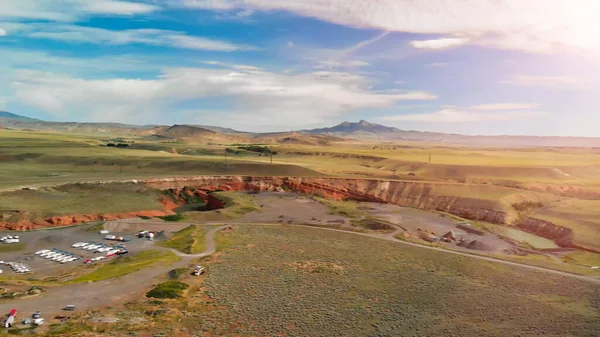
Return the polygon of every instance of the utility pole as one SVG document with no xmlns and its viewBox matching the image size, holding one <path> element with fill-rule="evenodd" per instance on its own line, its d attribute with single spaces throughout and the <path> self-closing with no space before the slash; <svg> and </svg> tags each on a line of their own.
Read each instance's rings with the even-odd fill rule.
<svg viewBox="0 0 600 337">
<path fill-rule="evenodd" d="M 429 153 L 429 163 L 431 163 L 432 157 L 431 153 Z"/>
<path fill-rule="evenodd" d="M 269 146 L 270 156 L 270 164 L 274 163 L 273 162 L 273 153 L 272 148 L 273 147 Z"/>
</svg>

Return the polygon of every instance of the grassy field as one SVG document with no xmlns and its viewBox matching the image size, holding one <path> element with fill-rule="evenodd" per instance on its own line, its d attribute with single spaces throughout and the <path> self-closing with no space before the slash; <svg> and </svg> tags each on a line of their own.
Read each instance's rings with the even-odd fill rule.
<svg viewBox="0 0 600 337">
<path fill-rule="evenodd" d="M 323 204 L 328 207 L 328 213 L 331 215 L 335 215 L 342 216 L 353 219 L 358 219 L 367 216 L 367 214 L 357 208 L 360 207 L 360 203 L 352 201 L 339 201 L 313 196 L 313 199 Z"/>
<path fill-rule="evenodd" d="M 574 264 L 587 267 L 600 266 L 600 254 L 591 253 L 587 252 L 573 252 L 563 256 L 562 260 L 570 264 Z M 595 274 L 599 274 L 596 271 Z"/>
<path fill-rule="evenodd" d="M 193 225 L 174 233 L 173 237 L 166 241 L 159 243 L 165 247 L 172 248 L 187 254 L 196 254 L 204 252 L 206 249 L 206 241 L 205 236 L 206 232 L 203 226 L 197 226 Z"/>
<path fill-rule="evenodd" d="M 80 181 L 139 179 L 146 177 L 158 177 L 178 175 L 219 174 L 246 175 L 284 175 L 314 176 L 316 172 L 299 166 L 274 163 L 267 165 L 269 160 L 251 161 L 241 158 L 223 158 L 224 147 L 215 146 L 205 151 L 202 146 L 191 144 L 166 144 L 140 141 L 137 147 L 124 149 L 104 147 L 103 138 L 92 136 L 1 130 L 0 135 L 0 189 L 33 185 L 56 184 Z"/>
<path fill-rule="evenodd" d="M 107 184 L 103 185 L 87 184 L 73 184 L 54 187 L 47 187 L 34 190 L 22 190 L 0 193 L 0 212 L 15 210 L 28 211 L 31 215 L 40 217 L 89 213 L 93 214 L 104 213 L 113 213 L 133 211 L 162 209 L 159 191 L 149 189 L 141 185 L 122 183 L 124 184 Z M 18 213 L 12 221 L 20 220 Z"/>
<path fill-rule="evenodd" d="M 109 263 L 103 265 L 94 271 L 86 275 L 79 277 L 67 282 L 68 283 L 80 283 L 101 281 L 126 275 L 157 264 L 170 264 L 178 261 L 181 259 L 173 253 L 160 251 L 145 251 L 136 255 L 119 258 Z"/>
<path fill-rule="evenodd" d="M 160 294 L 174 299 L 147 299 L 103 310 L 102 315 L 120 318 L 117 324 L 99 324 L 78 318 L 64 325 L 51 325 L 46 336 L 113 336 L 129 334 L 140 336 L 299 336 L 492 336 L 594 336 L 600 323 L 600 285 L 546 273 L 422 249 L 344 233 L 320 231 L 316 229 L 280 226 L 240 226 L 230 233 L 230 245 L 217 257 L 203 261 L 210 271 L 203 277 L 184 276 L 176 281 L 188 285 L 163 286 Z M 3 329 L 0 336 L 9 336 Z"/>
</svg>

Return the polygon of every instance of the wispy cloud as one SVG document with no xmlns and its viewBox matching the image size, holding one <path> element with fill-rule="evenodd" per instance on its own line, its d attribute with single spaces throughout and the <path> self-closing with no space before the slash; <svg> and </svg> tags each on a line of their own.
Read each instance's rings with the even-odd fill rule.
<svg viewBox="0 0 600 337">
<path fill-rule="evenodd" d="M 447 1 L 443 0 L 423 1 L 404 0 L 386 1 L 358 0 L 341 1 L 319 0 L 292 0 L 280 1 L 258 0 L 174 0 L 177 4 L 191 8 L 225 11 L 245 9 L 266 11 L 281 10 L 338 24 L 361 28 L 379 29 L 383 31 L 443 35 L 442 39 L 419 41 L 418 45 L 424 48 L 435 49 L 459 46 L 469 42 L 493 48 L 513 49 L 531 52 L 541 52 L 562 51 L 566 48 L 584 49 L 600 52 L 600 41 L 595 34 L 597 30 L 597 19 L 600 15 L 600 9 L 595 0 L 546 1 L 540 11 L 540 0 L 469 1 L 465 0 Z"/>
<path fill-rule="evenodd" d="M 509 79 L 501 81 L 501 83 L 517 85 L 522 86 L 545 87 L 557 89 L 569 89 L 578 90 L 587 87 L 585 82 L 578 78 L 571 76 L 556 76 L 534 75 L 514 75 Z"/>
<path fill-rule="evenodd" d="M 435 63 L 431 63 L 427 64 L 428 67 L 437 68 L 445 67 L 449 65 L 449 63 L 447 62 L 433 62 Z"/>
<path fill-rule="evenodd" d="M 6 30 L 5 30 L 2 28 L 0 28 L 0 37 L 2 36 L 6 36 L 7 34 Z"/>
<path fill-rule="evenodd" d="M 349 55 L 353 53 L 356 53 L 366 47 L 379 41 L 383 39 L 391 33 L 389 32 L 384 32 L 370 39 L 362 41 L 345 50 L 343 54 L 345 55 Z"/>
<path fill-rule="evenodd" d="M 236 44 L 202 37 L 186 35 L 185 33 L 175 31 L 152 29 L 138 29 L 117 31 L 98 28 L 59 24 L 31 24 L 23 27 L 21 34 L 30 38 L 47 39 L 71 42 L 113 45 L 140 44 L 172 47 L 177 48 L 228 52 L 239 51 L 246 51 L 259 50 L 254 46 Z"/>
<path fill-rule="evenodd" d="M 480 112 L 450 108 L 446 108 L 432 113 L 414 114 L 407 114 L 383 117 L 382 119 L 388 121 L 407 121 L 416 122 L 439 123 L 457 123 L 480 122 L 495 122 L 508 121 L 527 120 L 539 118 L 546 116 L 546 113 L 537 111 L 509 111 L 487 112 Z"/>
<path fill-rule="evenodd" d="M 28 19 L 58 21 L 76 21 L 83 18 L 95 15 L 130 16 L 134 15 L 151 13 L 160 9 L 158 6 L 140 2 L 116 0 L 2 0 L 0 3 L 0 18 L 15 20 Z"/>
<path fill-rule="evenodd" d="M 476 110 L 518 110 L 531 109 L 536 108 L 541 106 L 541 104 L 519 103 L 497 103 L 495 104 L 484 104 L 472 106 L 471 109 Z"/>
<path fill-rule="evenodd" d="M 294 74 L 272 72 L 245 65 L 229 65 L 211 61 L 219 68 L 176 68 L 167 70 L 158 77 L 146 80 L 125 78 L 93 80 L 54 73 L 34 71 L 19 71 L 15 76 L 13 87 L 19 100 L 23 103 L 36 107 L 63 119 L 132 122 L 153 111 L 162 111 L 174 104 L 206 98 L 229 97 L 234 104 L 231 110 L 222 112 L 218 118 L 259 125 L 267 129 L 275 125 L 304 125 L 321 122 L 327 118 L 362 109 L 394 106 L 397 102 L 431 100 L 437 97 L 429 92 L 400 90 L 382 92 L 369 89 L 372 81 L 365 77 L 344 72 L 322 71 Z"/>
<path fill-rule="evenodd" d="M 331 69 L 352 68 L 368 67 L 370 64 L 367 62 L 355 60 L 317 60 L 315 65 L 313 67 L 316 69 Z"/>
<path fill-rule="evenodd" d="M 419 40 L 411 41 L 410 44 L 414 47 L 418 49 L 431 49 L 435 50 L 439 49 L 443 49 L 460 46 L 466 44 L 471 40 L 464 38 L 440 38 L 442 39 L 423 40 Z"/>
</svg>

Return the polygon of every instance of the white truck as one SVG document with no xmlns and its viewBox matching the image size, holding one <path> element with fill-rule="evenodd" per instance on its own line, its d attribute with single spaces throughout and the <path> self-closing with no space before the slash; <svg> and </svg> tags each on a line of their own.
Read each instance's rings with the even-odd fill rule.
<svg viewBox="0 0 600 337">
<path fill-rule="evenodd" d="M 198 276 L 204 274 L 205 270 L 204 267 L 200 266 L 196 266 L 193 273 L 194 276 Z"/>
</svg>

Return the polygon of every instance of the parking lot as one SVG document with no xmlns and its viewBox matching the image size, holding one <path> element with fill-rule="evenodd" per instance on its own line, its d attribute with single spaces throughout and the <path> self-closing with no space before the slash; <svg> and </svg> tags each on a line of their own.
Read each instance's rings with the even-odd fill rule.
<svg viewBox="0 0 600 337">
<path fill-rule="evenodd" d="M 36 278 L 41 278 L 60 275 L 67 273 L 75 267 L 83 265 L 87 261 L 101 256 L 105 256 L 114 249 L 103 252 L 96 252 L 96 250 L 86 250 L 79 247 L 72 247 L 75 243 L 92 242 L 106 245 L 108 249 L 117 246 L 123 246 L 129 253 L 134 253 L 151 248 L 154 243 L 146 238 L 137 238 L 136 233 L 114 232 L 109 233 L 115 236 L 131 237 L 131 242 L 120 242 L 105 239 L 106 234 L 100 234 L 99 231 L 93 230 L 93 223 L 82 226 L 24 232 L 19 232 L 20 242 L 26 245 L 24 249 L 0 254 L 0 260 L 6 263 L 16 263 L 25 265 Z M 77 260 L 62 263 L 46 256 L 42 257 L 41 255 L 47 255 L 53 251 L 67 258 L 71 256 Z M 14 275 L 19 274 L 11 266 L 4 264 L 0 266 L 3 275 Z M 14 234 L 14 232 L 0 232 L 0 236 Z M 111 259 L 107 258 L 93 263 L 100 263 Z M 44 250 L 48 250 L 43 254 L 34 254 Z"/>
</svg>

